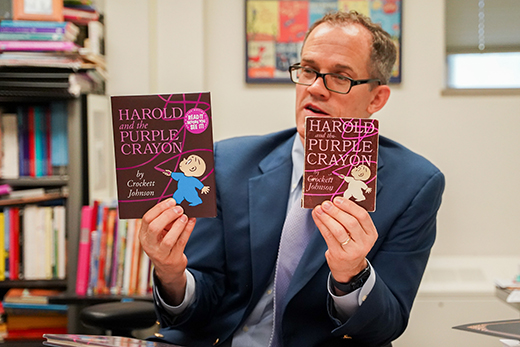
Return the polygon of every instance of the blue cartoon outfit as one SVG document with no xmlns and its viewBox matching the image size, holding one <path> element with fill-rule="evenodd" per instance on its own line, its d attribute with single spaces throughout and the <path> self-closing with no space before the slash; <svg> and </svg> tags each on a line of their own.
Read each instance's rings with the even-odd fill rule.
<svg viewBox="0 0 520 347">
<path fill-rule="evenodd" d="M 177 190 L 174 192 L 173 197 L 178 204 L 185 200 L 189 203 L 190 206 L 196 206 L 202 203 L 202 199 L 200 198 L 196 189 L 201 190 L 204 186 L 202 182 L 198 179 L 194 177 L 189 177 L 182 173 L 172 172 L 170 176 L 174 180 L 178 182 Z"/>
</svg>

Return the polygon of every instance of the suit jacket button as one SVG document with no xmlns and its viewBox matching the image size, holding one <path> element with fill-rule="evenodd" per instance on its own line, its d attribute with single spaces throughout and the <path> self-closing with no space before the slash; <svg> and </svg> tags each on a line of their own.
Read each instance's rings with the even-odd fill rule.
<svg viewBox="0 0 520 347">
<path fill-rule="evenodd" d="M 352 337 L 351 337 L 346 334 L 344 335 L 343 335 L 342 339 L 352 339 Z"/>
<path fill-rule="evenodd" d="M 155 333 L 154 335 L 159 338 L 163 338 L 165 336 L 159 333 Z"/>
<path fill-rule="evenodd" d="M 217 345 L 219 341 L 219 338 L 217 338 L 213 344 L 213 345 Z"/>
</svg>

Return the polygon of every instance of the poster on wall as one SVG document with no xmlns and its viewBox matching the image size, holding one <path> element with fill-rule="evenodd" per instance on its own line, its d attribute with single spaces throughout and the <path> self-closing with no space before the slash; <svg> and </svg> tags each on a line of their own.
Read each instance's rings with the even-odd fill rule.
<svg viewBox="0 0 520 347">
<path fill-rule="evenodd" d="M 401 83 L 401 16 L 402 0 L 260 0 L 246 0 L 246 83 L 290 83 L 288 70 L 289 66 L 300 61 L 300 52 L 306 32 L 311 25 L 326 13 L 339 10 L 346 11 L 354 10 L 370 17 L 374 23 L 378 23 L 391 35 L 397 47 L 398 57 L 391 76 L 390 83 Z"/>
</svg>

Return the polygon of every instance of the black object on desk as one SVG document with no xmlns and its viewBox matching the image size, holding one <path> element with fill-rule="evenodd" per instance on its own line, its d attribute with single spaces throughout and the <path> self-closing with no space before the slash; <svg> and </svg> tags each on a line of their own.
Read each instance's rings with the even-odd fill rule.
<svg viewBox="0 0 520 347">
<path fill-rule="evenodd" d="M 520 339 L 520 322 L 519 318 L 514 320 L 508 320 L 494 321 L 473 323 L 452 327 L 455 329 L 473 332 L 483 334 L 495 336 L 512 339 Z"/>
<path fill-rule="evenodd" d="M 129 301 L 127 302 L 113 302 L 97 304 L 84 308 L 80 313 L 80 321 L 87 326 L 96 328 L 100 328 L 106 331 L 110 331 L 112 335 L 131 337 L 131 331 L 149 328 L 156 324 L 156 316 L 153 302 L 145 301 Z"/>
</svg>

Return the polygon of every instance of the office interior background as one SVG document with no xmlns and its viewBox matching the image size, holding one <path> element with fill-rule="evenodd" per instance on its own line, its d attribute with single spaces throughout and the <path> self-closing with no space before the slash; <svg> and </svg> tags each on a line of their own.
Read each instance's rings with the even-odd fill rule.
<svg viewBox="0 0 520 347">
<path fill-rule="evenodd" d="M 495 297 L 495 279 L 512 279 L 520 270 L 519 194 L 520 181 L 515 178 L 520 170 L 518 151 L 520 144 L 520 90 L 452 91 L 446 89 L 446 0 L 423 1 L 403 0 L 402 17 L 402 83 L 392 86 L 392 94 L 387 105 L 374 116 L 380 120 L 381 134 L 401 143 L 431 160 L 444 172 L 447 183 L 442 206 L 439 212 L 437 237 L 426 273 L 413 309 L 408 329 L 401 338 L 394 343 L 395 347 L 428 346 L 500 346 L 499 338 L 453 330 L 451 326 L 473 322 L 518 318 L 519 312 Z M 106 55 L 110 77 L 107 86 L 107 95 L 211 91 L 215 140 L 241 135 L 264 134 L 294 126 L 295 87 L 290 84 L 246 84 L 245 79 L 245 0 L 105 0 L 98 3 L 105 13 Z"/>
</svg>

